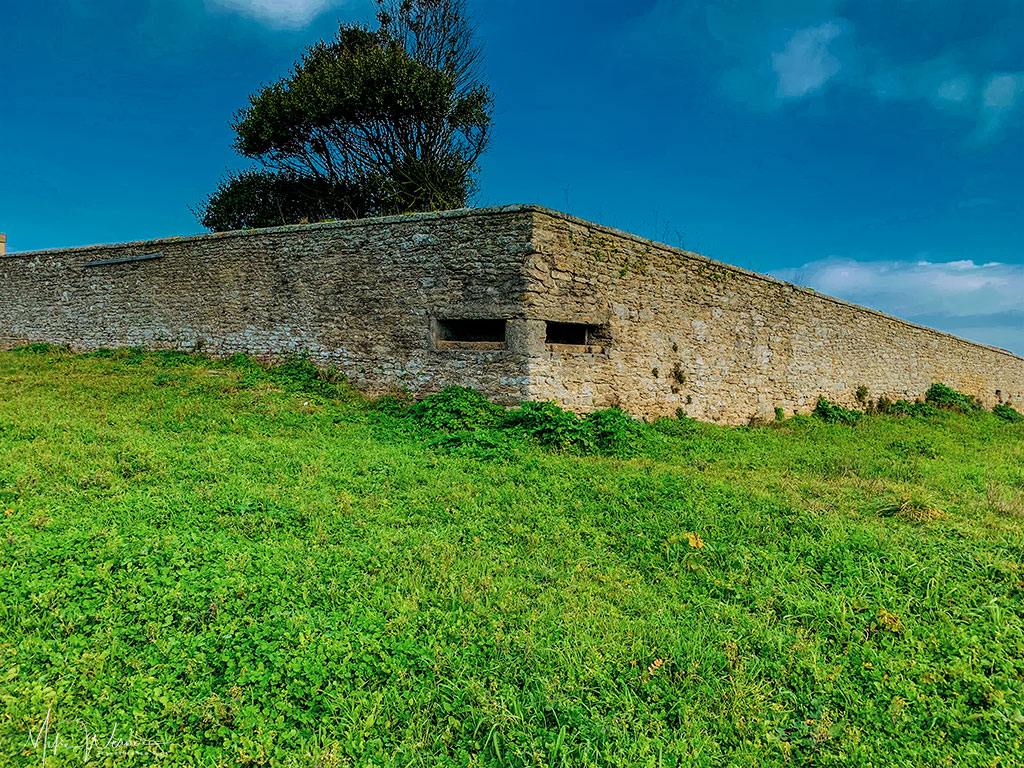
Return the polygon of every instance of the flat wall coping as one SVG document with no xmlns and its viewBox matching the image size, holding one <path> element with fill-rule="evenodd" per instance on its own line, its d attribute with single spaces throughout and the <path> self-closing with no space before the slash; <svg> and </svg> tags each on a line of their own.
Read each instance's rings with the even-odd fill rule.
<svg viewBox="0 0 1024 768">
<path fill-rule="evenodd" d="M 1024 362 L 1024 358 L 1008 350 L 969 340 L 800 286 L 757 272 L 723 262 L 689 251 L 536 204 L 510 204 L 510 205 L 460 209 L 369 218 L 199 234 L 146 240 L 0 254 L 0 260 L 33 259 L 117 248 L 151 249 L 166 245 L 180 245 L 243 237 L 338 231 L 413 223 L 530 213 L 538 214 L 626 240 L 664 252 L 778 286 L 821 300 L 873 315 L 906 327 L 928 332 L 941 338 L 998 353 Z"/>
<path fill-rule="evenodd" d="M 303 224 L 208 233 L 115 243 L 103 243 L 76 247 L 13 252 L 0 255 L 0 259 L 23 258 L 34 258 L 94 251 L 101 249 L 124 248 L 148 248 L 174 244 L 187 244 L 245 237 L 367 228 L 399 224 L 470 218 L 536 211 L 556 215 L 560 214 L 538 206 L 518 204 L 480 208 L 466 208 L 435 212 L 418 213 L 359 219 L 331 221 L 309 224 Z"/>
</svg>

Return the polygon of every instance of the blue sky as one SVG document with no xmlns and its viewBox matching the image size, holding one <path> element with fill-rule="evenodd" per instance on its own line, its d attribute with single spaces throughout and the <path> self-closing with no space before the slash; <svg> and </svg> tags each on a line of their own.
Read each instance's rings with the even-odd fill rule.
<svg viewBox="0 0 1024 768">
<path fill-rule="evenodd" d="M 494 142 L 482 165 L 477 205 L 535 202 L 805 285 L 1024 355 L 1024 4 L 1018 0 L 619 0 L 470 0 L 496 99 Z M 45 3 L 5 3 L 0 10 L 0 227 L 14 251 L 200 232 L 190 208 L 212 189 L 224 169 L 238 167 L 227 122 L 256 86 L 282 76 L 308 43 L 332 35 L 339 21 L 369 21 L 373 13 L 368 0 L 49 0 Z"/>
</svg>

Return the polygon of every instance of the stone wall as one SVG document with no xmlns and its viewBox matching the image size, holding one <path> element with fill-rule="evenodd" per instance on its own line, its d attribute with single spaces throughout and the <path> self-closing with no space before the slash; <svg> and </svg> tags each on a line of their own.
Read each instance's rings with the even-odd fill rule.
<svg viewBox="0 0 1024 768">
<path fill-rule="evenodd" d="M 577 321 L 605 327 L 608 343 L 585 350 L 539 344 L 543 323 L 538 323 L 533 334 L 535 356 L 530 365 L 531 394 L 534 399 L 555 399 L 582 411 L 614 405 L 647 417 L 674 414 L 679 407 L 693 417 L 727 423 L 746 423 L 753 417 L 770 418 L 776 406 L 788 413 L 812 411 L 820 394 L 849 407 L 858 407 L 856 389 L 867 386 L 871 397 L 917 398 L 938 381 L 980 398 L 989 407 L 1000 401 L 1024 407 L 1024 360 L 1005 351 L 968 342 L 764 276 L 561 215 L 536 212 L 533 239 L 535 251 L 528 265 L 527 316 L 539 320 Z"/>
<path fill-rule="evenodd" d="M 522 354 L 523 266 L 529 246 L 532 214 L 526 209 L 510 208 L 293 227 L 11 255 L 0 258 L 0 349 L 35 342 L 69 345 L 76 350 L 138 345 L 203 351 L 217 356 L 244 353 L 265 359 L 306 351 L 317 364 L 338 366 L 361 388 L 376 393 L 395 387 L 423 395 L 453 383 L 475 387 L 507 403 L 527 396 L 526 361 Z M 506 349 L 436 349 L 437 317 L 496 317 L 511 318 Z M 158 254 L 159 258 L 93 266 L 85 264 Z"/>
<path fill-rule="evenodd" d="M 534 206 L 492 208 L 9 255 L 0 258 L 0 349 L 36 342 L 66 344 L 77 350 L 136 345 L 204 351 L 216 355 L 244 353 L 267 359 L 301 351 L 323 366 L 334 365 L 371 394 L 399 388 L 421 396 L 455 383 L 474 387 L 501 403 L 550 398 L 581 412 L 616 405 L 643 417 L 675 414 L 678 408 L 697 418 L 735 424 L 770 417 L 777 406 L 789 413 L 811 411 L 819 395 L 855 407 L 857 388 L 866 387 L 872 397 L 915 398 L 939 381 L 978 397 L 989 407 L 1000 401 L 1024 406 L 1024 360 L 1009 353 L 952 337 L 772 279 Z M 445 319 L 505 321 L 503 342 L 444 341 Z M 586 340 L 560 337 L 551 322 L 569 323 L 569 333 L 585 327 Z"/>
</svg>

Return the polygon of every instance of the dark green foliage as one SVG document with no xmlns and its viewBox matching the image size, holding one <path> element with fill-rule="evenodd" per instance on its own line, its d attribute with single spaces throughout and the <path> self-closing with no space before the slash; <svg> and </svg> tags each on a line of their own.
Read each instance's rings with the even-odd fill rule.
<svg viewBox="0 0 1024 768">
<path fill-rule="evenodd" d="M 230 174 L 220 181 L 217 189 L 203 205 L 198 213 L 202 225 L 214 231 L 226 231 L 342 219 L 362 218 L 376 211 L 374 202 L 378 195 L 369 180 L 334 180 L 303 177 L 291 172 L 274 173 L 264 170 L 249 170 Z"/>
<path fill-rule="evenodd" d="M 261 169 L 228 176 L 197 213 L 205 225 L 215 229 L 262 226 L 371 215 L 440 210 L 465 206 L 472 193 L 477 160 L 488 145 L 493 97 L 479 76 L 479 50 L 474 43 L 463 0 L 377 0 L 379 29 L 373 30 L 355 24 L 342 25 L 333 41 L 320 41 L 308 49 L 288 76 L 255 92 L 233 122 L 236 152 L 260 164 Z"/>
<path fill-rule="evenodd" d="M 477 429 L 473 430 L 448 433 L 429 441 L 428 445 L 436 451 L 443 454 L 460 456 L 480 460 L 507 460 L 518 456 L 523 441 L 507 430 L 491 429 Z"/>
<path fill-rule="evenodd" d="M 844 408 L 838 405 L 832 403 L 822 396 L 818 400 L 817 404 L 813 412 L 814 416 L 827 423 L 833 424 L 854 425 L 864 414 L 858 411 Z"/>
<path fill-rule="evenodd" d="M 372 401 L 370 406 L 373 411 L 399 417 L 407 415 L 411 405 L 407 400 L 398 397 L 394 395 L 385 395 Z"/>
<path fill-rule="evenodd" d="M 294 355 L 287 357 L 278 364 L 268 369 L 267 374 L 282 385 L 288 391 L 301 392 L 334 398 L 350 396 L 352 392 L 345 377 L 332 368 L 322 369 L 313 364 L 306 355 Z"/>
<path fill-rule="evenodd" d="M 588 415 L 584 421 L 584 427 L 587 437 L 588 448 L 602 455 L 623 458 L 628 458 L 640 455 L 649 444 L 650 431 L 645 423 L 636 420 L 617 408 L 597 411 Z"/>
<path fill-rule="evenodd" d="M 111 358 L 115 356 L 117 350 L 105 347 L 100 347 L 95 350 L 84 354 L 89 357 L 100 358 Z"/>
<path fill-rule="evenodd" d="M 701 432 L 702 423 L 692 418 L 679 411 L 676 418 L 671 418 L 663 417 L 656 420 L 650 425 L 653 430 L 661 434 L 675 437 L 688 436 Z"/>
<path fill-rule="evenodd" d="M 938 408 L 957 411 L 964 413 L 970 413 L 981 410 L 981 405 L 973 398 L 941 383 L 934 383 L 925 394 L 925 401 Z"/>
<path fill-rule="evenodd" d="M 59 346 L 46 343 L 35 343 L 15 348 L 13 352 L 20 354 L 34 354 L 47 355 L 54 354 L 63 350 Z"/>
<path fill-rule="evenodd" d="M 774 417 L 777 422 L 781 422 L 785 421 L 785 413 L 783 408 L 776 406 L 774 409 Z"/>
<path fill-rule="evenodd" d="M 897 417 L 907 417 L 911 416 L 922 417 L 930 417 L 938 414 L 938 409 L 932 404 L 925 402 L 913 402 L 905 400 L 901 400 L 891 401 L 884 397 L 879 399 L 877 407 L 878 412 L 887 415 Z"/>
<path fill-rule="evenodd" d="M 1024 422 L 1024 415 L 1009 405 L 1003 404 L 997 404 L 992 411 L 997 417 L 1012 423 L 1017 423 Z"/>
<path fill-rule="evenodd" d="M 516 430 L 542 446 L 561 451 L 573 451 L 585 453 L 593 448 L 591 434 L 575 413 L 562 408 L 553 402 L 524 402 L 519 408 L 509 411 L 503 419 L 503 426 L 508 429 Z"/>
<path fill-rule="evenodd" d="M 619 409 L 608 409 L 595 412 L 582 418 L 552 402 L 525 402 L 518 408 L 508 412 L 503 420 L 503 426 L 507 429 L 520 433 L 539 445 L 556 450 L 584 454 L 594 454 L 627 458 L 639 455 L 649 443 L 649 433 L 646 425 L 633 419 Z"/>
<path fill-rule="evenodd" d="M 432 432 L 455 432 L 488 428 L 498 424 L 503 413 L 503 409 L 487 400 L 482 394 L 475 390 L 459 386 L 449 386 L 441 392 L 427 397 L 411 406 L 408 412 L 425 430 Z"/>
</svg>

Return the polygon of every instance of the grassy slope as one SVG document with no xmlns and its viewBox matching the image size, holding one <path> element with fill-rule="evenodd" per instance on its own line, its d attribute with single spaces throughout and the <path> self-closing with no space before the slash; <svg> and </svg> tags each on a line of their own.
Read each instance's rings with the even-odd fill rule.
<svg viewBox="0 0 1024 768">
<path fill-rule="evenodd" d="M 39 764 L 25 737 L 52 707 L 51 735 L 81 742 L 83 730 L 161 741 L 165 764 L 440 765 L 1021 765 L 1024 749 L 1024 538 L 1024 428 L 986 415 L 914 419 L 867 418 L 851 429 L 799 419 L 777 428 L 733 429 L 682 423 L 636 460 L 565 456 L 517 445 L 488 459 L 437 450 L 404 421 L 348 403 L 284 390 L 242 370 L 195 361 L 6 353 L 0 357 L 0 753 L 26 765 Z M 909 512 L 940 508 L 944 517 L 917 523 L 884 509 L 897 497 L 911 498 Z M 81 754 L 61 752 L 53 764 L 81 765 Z"/>
</svg>

